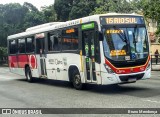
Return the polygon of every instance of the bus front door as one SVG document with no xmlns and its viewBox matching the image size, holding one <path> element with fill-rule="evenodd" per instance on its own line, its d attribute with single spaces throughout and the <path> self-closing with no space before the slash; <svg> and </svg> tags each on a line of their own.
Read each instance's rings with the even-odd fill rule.
<svg viewBox="0 0 160 117">
<path fill-rule="evenodd" d="M 39 60 L 38 58 L 38 69 L 40 77 L 46 77 L 46 64 L 45 60 L 46 56 L 45 53 L 46 55 L 45 50 L 45 39 L 43 38 L 37 38 L 36 41 L 36 52 L 38 56 Z"/>
<path fill-rule="evenodd" d="M 96 75 L 95 60 L 95 40 L 94 42 L 95 38 L 95 31 L 93 30 L 85 30 L 87 31 L 83 31 L 82 34 L 83 35 L 82 38 L 83 55 L 85 56 L 84 60 L 86 65 L 85 64 L 86 73 L 85 73 L 87 83 L 88 82 L 97 82 Z"/>
</svg>

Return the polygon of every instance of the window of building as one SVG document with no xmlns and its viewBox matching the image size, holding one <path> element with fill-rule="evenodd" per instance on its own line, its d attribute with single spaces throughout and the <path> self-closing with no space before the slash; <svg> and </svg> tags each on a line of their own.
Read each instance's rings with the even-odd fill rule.
<svg viewBox="0 0 160 117">
<path fill-rule="evenodd" d="M 18 50 L 17 45 L 17 41 L 15 40 L 10 40 L 9 43 L 9 50 L 10 54 L 16 54 Z"/>
<path fill-rule="evenodd" d="M 63 30 L 62 33 L 62 49 L 65 50 L 77 50 L 78 48 L 78 28 L 68 28 L 70 29 Z"/>
</svg>

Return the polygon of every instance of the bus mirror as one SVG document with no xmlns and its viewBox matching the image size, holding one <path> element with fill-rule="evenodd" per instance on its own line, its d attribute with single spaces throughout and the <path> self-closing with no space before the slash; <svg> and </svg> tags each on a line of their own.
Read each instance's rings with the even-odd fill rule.
<svg viewBox="0 0 160 117">
<path fill-rule="evenodd" d="M 103 35 L 100 31 L 99 34 L 99 41 L 103 41 Z"/>
</svg>

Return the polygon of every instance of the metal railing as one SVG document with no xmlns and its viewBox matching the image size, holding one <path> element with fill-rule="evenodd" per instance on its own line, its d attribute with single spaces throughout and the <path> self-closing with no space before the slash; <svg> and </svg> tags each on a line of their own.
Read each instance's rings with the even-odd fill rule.
<svg viewBox="0 0 160 117">
<path fill-rule="evenodd" d="M 160 55 L 157 56 L 159 57 L 155 57 L 155 55 L 151 55 L 151 70 L 160 70 Z"/>
<path fill-rule="evenodd" d="M 7 66 L 8 62 L 8 57 L 6 56 L 0 56 L 0 66 L 4 66 L 3 65 Z"/>
</svg>

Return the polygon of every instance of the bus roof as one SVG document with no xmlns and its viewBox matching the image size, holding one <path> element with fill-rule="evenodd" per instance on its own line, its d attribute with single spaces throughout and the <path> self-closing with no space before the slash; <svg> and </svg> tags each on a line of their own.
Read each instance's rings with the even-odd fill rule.
<svg viewBox="0 0 160 117">
<path fill-rule="evenodd" d="M 52 22 L 36 26 L 28 28 L 25 32 L 19 33 L 12 35 L 8 36 L 7 40 L 8 38 L 8 40 L 12 39 L 21 38 L 33 35 L 40 33 L 41 33 L 54 30 L 55 29 L 63 28 L 65 27 L 72 26 L 83 23 L 86 23 L 90 21 L 96 21 L 96 20 L 100 18 L 98 17 L 105 16 L 122 16 L 120 15 L 125 16 L 125 15 L 130 16 L 141 16 L 143 15 L 134 14 L 136 13 L 128 14 L 112 13 L 109 13 L 105 14 L 99 14 L 85 17 L 69 21 L 63 22 Z"/>
<path fill-rule="evenodd" d="M 39 25 L 32 27 L 26 29 L 26 31 L 30 31 L 40 29 L 38 28 L 43 28 L 49 26 L 55 25 L 60 23 L 62 22 L 49 22 L 51 23 L 47 23 Z"/>
</svg>

